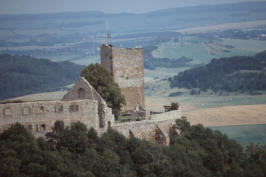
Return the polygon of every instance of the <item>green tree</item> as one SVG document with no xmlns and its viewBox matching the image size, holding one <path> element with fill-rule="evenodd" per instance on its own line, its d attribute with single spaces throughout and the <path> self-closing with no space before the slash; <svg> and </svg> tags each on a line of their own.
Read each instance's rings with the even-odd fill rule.
<svg viewBox="0 0 266 177">
<path fill-rule="evenodd" d="M 64 123 L 60 121 L 57 121 L 54 126 L 53 128 L 53 132 L 50 132 L 46 134 L 46 136 L 51 146 L 55 148 L 61 150 L 59 149 L 65 148 L 71 152 L 78 153 L 78 154 L 83 153 L 86 151 L 88 144 L 88 137 L 87 133 L 88 131 L 85 125 L 79 122 L 75 123 L 74 123 L 69 127 L 71 128 L 65 127 L 64 128 Z"/>
<path fill-rule="evenodd" d="M 120 88 L 118 86 L 113 80 L 110 72 L 100 64 L 92 64 L 84 68 L 81 72 L 81 76 L 85 78 L 93 87 L 103 98 L 107 103 L 109 107 L 111 107 L 116 119 L 119 117 L 121 108 L 123 105 L 127 105 L 124 97 L 121 92 Z"/>
</svg>

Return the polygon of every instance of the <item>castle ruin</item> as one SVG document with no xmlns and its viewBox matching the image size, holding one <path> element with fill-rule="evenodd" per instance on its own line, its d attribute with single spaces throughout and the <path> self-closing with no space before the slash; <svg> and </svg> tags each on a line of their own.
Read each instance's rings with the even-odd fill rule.
<svg viewBox="0 0 266 177">
<path fill-rule="evenodd" d="M 37 136 L 44 136 L 47 132 L 51 131 L 55 121 L 62 121 L 68 126 L 75 122 L 82 122 L 89 128 L 93 127 L 97 132 L 102 133 L 106 131 L 108 127 L 111 127 L 114 122 L 114 117 L 111 108 L 107 107 L 107 104 L 91 85 L 87 82 L 85 78 L 80 78 L 75 84 L 73 88 L 60 100 L 52 101 L 21 102 L 8 102 L 0 104 L 0 132 L 1 132 L 9 128 L 13 123 L 19 122 L 31 131 Z"/>
<path fill-rule="evenodd" d="M 136 109 L 136 114 L 139 121 L 133 121 L 125 123 L 115 123 L 114 116 L 111 109 L 107 105 L 105 101 L 86 79 L 82 77 L 78 79 L 74 86 L 65 94 L 61 100 L 51 101 L 34 101 L 30 102 L 16 101 L 8 101 L 0 103 L 0 132 L 6 130 L 13 124 L 18 122 L 31 131 L 37 137 L 42 136 L 51 131 L 53 126 L 56 121 L 63 121 L 65 125 L 69 126 L 75 122 L 80 122 L 85 124 L 88 128 L 94 128 L 100 135 L 107 131 L 108 128 L 113 128 L 122 134 L 127 137 L 132 136 L 142 139 L 154 141 L 160 144 L 169 144 L 169 137 L 175 120 L 181 118 L 181 114 L 180 109 L 159 114 L 146 114 L 144 107 L 144 78 L 143 55 L 142 49 L 121 49 L 105 44 L 101 48 L 101 63 L 111 71 L 114 81 L 117 82 L 126 98 L 127 106 L 123 108 L 123 111 Z"/>
</svg>

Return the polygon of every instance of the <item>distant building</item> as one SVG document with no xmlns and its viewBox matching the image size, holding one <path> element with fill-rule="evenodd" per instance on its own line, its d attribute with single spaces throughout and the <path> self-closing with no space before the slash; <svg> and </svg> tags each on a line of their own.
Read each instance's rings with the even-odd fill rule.
<svg viewBox="0 0 266 177">
<path fill-rule="evenodd" d="M 136 105 L 140 105 L 145 107 L 144 88 L 144 69 L 143 48 L 118 48 L 113 46 L 109 44 L 103 44 L 100 49 L 101 55 L 101 64 L 107 68 L 111 72 L 113 79 L 119 86 L 122 92 L 125 97 L 127 105 L 121 109 L 124 111 L 133 110 Z"/>
</svg>

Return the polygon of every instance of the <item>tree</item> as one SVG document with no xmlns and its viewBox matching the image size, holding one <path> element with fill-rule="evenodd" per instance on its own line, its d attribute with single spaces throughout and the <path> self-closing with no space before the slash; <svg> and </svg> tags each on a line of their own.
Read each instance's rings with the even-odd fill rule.
<svg viewBox="0 0 266 177">
<path fill-rule="evenodd" d="M 120 89 L 116 83 L 113 80 L 110 72 L 100 64 L 92 64 L 84 68 L 81 72 L 81 76 L 85 78 L 93 87 L 103 98 L 107 103 L 109 107 L 111 107 L 116 119 L 118 119 L 118 118 L 120 114 L 121 107 L 126 104 L 125 98 L 122 94 Z"/>
<path fill-rule="evenodd" d="M 78 154 L 83 153 L 86 151 L 88 143 L 88 137 L 87 133 L 88 131 L 85 125 L 79 122 L 78 122 L 71 124 L 70 128 L 68 127 L 64 127 L 64 123 L 60 121 L 56 121 L 54 126 L 53 128 L 53 132 L 50 132 L 46 134 L 46 136 L 51 146 L 58 150 L 60 150 L 65 147 L 68 151 L 73 152 Z"/>
</svg>

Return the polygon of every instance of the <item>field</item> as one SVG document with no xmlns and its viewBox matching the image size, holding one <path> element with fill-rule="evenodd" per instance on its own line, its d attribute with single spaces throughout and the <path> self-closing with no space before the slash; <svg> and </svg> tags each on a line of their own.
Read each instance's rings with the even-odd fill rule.
<svg viewBox="0 0 266 177">
<path fill-rule="evenodd" d="M 251 142 L 262 145 L 266 146 L 266 125 L 243 125 L 239 126 L 229 126 L 213 127 L 209 127 L 214 130 L 218 130 L 224 133 L 230 137 L 231 138 L 235 140 L 243 146 L 245 146 L 249 144 Z"/>
<path fill-rule="evenodd" d="M 183 56 L 194 59 L 194 63 L 201 64 L 205 64 L 209 63 L 211 59 L 216 58 L 228 57 L 233 56 L 251 56 L 266 49 L 266 41 L 252 40 L 228 39 L 216 38 L 218 39 L 211 39 L 194 36 L 185 36 L 177 42 L 172 40 L 160 44 L 157 49 L 152 52 L 154 57 L 163 58 L 179 58 Z"/>
</svg>

